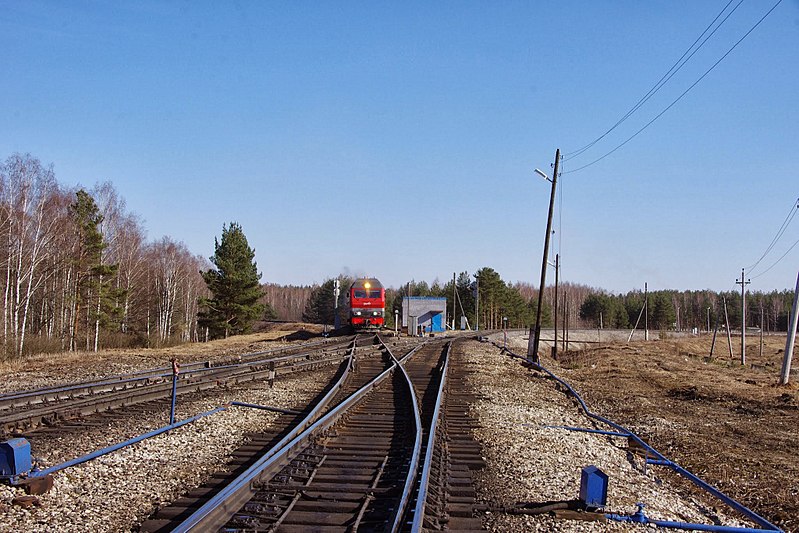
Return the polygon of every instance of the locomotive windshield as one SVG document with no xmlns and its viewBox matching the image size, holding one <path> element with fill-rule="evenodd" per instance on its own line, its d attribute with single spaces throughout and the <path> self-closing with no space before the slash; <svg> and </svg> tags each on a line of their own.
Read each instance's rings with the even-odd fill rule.
<svg viewBox="0 0 799 533">
<path fill-rule="evenodd" d="M 353 298 L 381 298 L 381 290 L 374 290 L 368 291 L 364 289 L 353 289 Z"/>
</svg>

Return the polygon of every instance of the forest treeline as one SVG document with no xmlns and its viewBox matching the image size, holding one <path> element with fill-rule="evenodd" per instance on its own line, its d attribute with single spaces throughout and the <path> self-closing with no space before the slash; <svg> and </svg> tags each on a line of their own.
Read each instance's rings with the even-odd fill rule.
<svg viewBox="0 0 799 533">
<path fill-rule="evenodd" d="M 59 185 L 52 169 L 30 155 L 15 154 L 0 163 L 0 311 L 2 315 L 2 358 L 26 353 L 100 349 L 104 347 L 146 347 L 201 340 L 236 333 L 238 327 L 210 328 L 215 321 L 231 321 L 210 312 L 219 294 L 212 295 L 202 273 L 208 278 L 213 263 L 190 252 L 184 244 L 166 236 L 149 242 L 141 219 L 130 211 L 111 183 L 101 183 L 89 189 Z M 534 321 L 538 289 L 527 283 L 508 283 L 493 268 L 485 267 L 473 273 L 463 272 L 443 283 L 411 280 L 386 290 L 386 322 L 393 328 L 395 311 L 400 312 L 403 296 L 434 296 L 447 298 L 449 321 L 455 301 L 457 323 L 465 316 L 471 328 L 491 329 L 503 327 L 526 328 Z M 556 311 L 560 323 L 576 327 L 633 327 L 643 307 L 643 292 L 638 290 L 617 294 L 579 284 L 561 282 L 556 300 L 554 286 L 545 287 L 542 324 L 551 325 Z M 740 292 L 662 290 L 650 292 L 647 316 L 650 329 L 705 329 L 721 318 L 725 301 L 731 327 L 739 328 L 741 312 Z M 263 318 L 333 324 L 333 277 L 321 284 L 308 286 L 283 286 L 267 282 L 248 290 L 261 301 L 251 307 Z M 791 291 L 748 292 L 747 326 L 763 326 L 766 331 L 786 331 L 792 296 Z M 254 258 L 242 233 L 234 240 L 246 263 Z M 346 290 L 342 291 L 338 305 L 346 320 Z M 250 278 L 257 281 L 260 276 L 252 261 Z M 205 328 L 197 323 L 203 302 Z M 339 275 L 343 289 L 353 280 Z"/>
<path fill-rule="evenodd" d="M 124 201 L 110 183 L 101 183 L 90 190 L 59 185 L 51 166 L 46 166 L 30 155 L 13 154 L 0 164 L 0 301 L 2 316 L 2 350 L 5 357 L 26 353 L 72 350 L 93 350 L 110 346 L 154 346 L 198 339 L 197 318 L 198 298 L 208 293 L 199 271 L 209 266 L 207 260 L 192 254 L 183 243 L 164 237 L 148 243 L 142 221 L 127 209 Z"/>
<path fill-rule="evenodd" d="M 643 290 L 633 290 L 626 293 L 612 294 L 602 289 L 574 283 L 560 283 L 556 300 L 554 285 L 545 287 L 542 315 L 542 326 L 552 327 L 556 311 L 561 327 L 566 323 L 571 328 L 631 328 L 637 324 L 656 330 L 706 330 L 725 325 L 724 304 L 731 329 L 740 329 L 742 304 L 740 293 L 735 291 L 719 292 L 708 290 L 660 290 L 647 292 L 648 307 L 644 313 L 645 294 Z M 460 328 L 460 316 L 466 316 L 470 328 L 479 325 L 481 329 L 495 329 L 503 327 L 503 319 L 507 318 L 507 328 L 528 328 L 534 321 L 539 291 L 530 284 L 505 282 L 498 272 L 486 266 L 475 273 L 461 272 L 456 278 L 453 293 L 453 280 L 443 283 L 411 280 L 396 288 L 386 288 L 386 323 L 393 328 L 395 311 L 401 315 L 402 300 L 406 295 L 442 297 L 447 299 L 447 316 L 451 324 L 454 297 L 456 307 L 456 328 Z M 286 320 L 333 324 L 333 277 L 320 285 L 308 287 L 284 287 L 269 285 L 267 300 L 275 309 L 279 318 Z M 787 331 L 793 293 L 787 289 L 782 291 L 747 292 L 747 327 L 762 327 L 766 331 Z M 346 296 L 343 290 L 339 298 L 339 310 L 342 321 L 346 321 Z M 342 275 L 337 278 L 345 288 L 352 282 L 352 278 Z"/>
</svg>

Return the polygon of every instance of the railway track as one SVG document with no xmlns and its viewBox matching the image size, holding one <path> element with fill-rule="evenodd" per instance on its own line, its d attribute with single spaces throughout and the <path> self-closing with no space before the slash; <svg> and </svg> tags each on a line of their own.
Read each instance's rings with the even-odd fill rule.
<svg viewBox="0 0 799 533">
<path fill-rule="evenodd" d="M 60 428 L 87 423 L 85 417 L 102 413 L 125 412 L 137 405 L 150 412 L 147 405 L 159 407 L 168 404 L 172 389 L 172 368 L 160 368 L 152 370 L 120 375 L 98 380 L 0 395 L 0 438 L 27 435 L 43 428 Z M 214 362 L 196 362 L 183 365 L 177 380 L 176 394 L 180 396 L 245 383 L 273 380 L 291 373 L 339 363 L 352 342 L 352 337 L 342 341 L 306 343 L 301 346 L 248 354 Z"/>
<path fill-rule="evenodd" d="M 458 364 L 449 365 L 451 343 L 435 340 L 421 345 L 395 344 L 391 348 L 376 337 L 372 340 L 359 339 L 335 380 L 319 400 L 292 421 L 285 420 L 280 433 L 256 436 L 236 452 L 227 470 L 159 512 L 142 525 L 142 531 L 411 531 L 444 529 L 480 530 L 480 518 L 473 518 L 473 492 L 469 470 L 482 466 L 479 447 L 470 439 L 465 402 L 455 389 L 462 384 Z M 455 368 L 450 381 L 445 378 L 450 368 Z M 393 352 L 404 354 L 398 359 Z"/>
</svg>

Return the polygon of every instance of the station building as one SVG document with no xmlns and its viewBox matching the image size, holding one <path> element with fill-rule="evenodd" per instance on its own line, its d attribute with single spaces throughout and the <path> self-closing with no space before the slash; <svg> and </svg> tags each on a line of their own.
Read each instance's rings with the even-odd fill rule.
<svg viewBox="0 0 799 533">
<path fill-rule="evenodd" d="M 414 333 L 429 332 L 443 332 L 446 330 L 447 318 L 447 299 L 444 297 L 404 297 L 402 303 L 402 329 L 412 336 Z"/>
</svg>

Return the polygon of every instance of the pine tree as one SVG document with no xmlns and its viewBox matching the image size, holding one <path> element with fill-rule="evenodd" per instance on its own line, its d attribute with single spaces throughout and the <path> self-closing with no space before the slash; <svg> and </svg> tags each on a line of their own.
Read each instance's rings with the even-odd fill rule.
<svg viewBox="0 0 799 533">
<path fill-rule="evenodd" d="M 77 248 L 72 260 L 76 278 L 73 305 L 73 320 L 70 336 L 70 350 L 75 351 L 79 319 L 83 316 L 81 312 L 84 306 L 89 306 L 86 327 L 86 350 L 90 348 L 90 323 L 96 324 L 94 331 L 94 348 L 96 352 L 99 344 L 99 326 L 110 327 L 119 321 L 120 307 L 116 304 L 125 294 L 124 290 L 114 288 L 111 282 L 118 270 L 118 265 L 103 265 L 102 260 L 102 252 L 107 246 L 99 229 L 103 217 L 93 197 L 82 189 L 76 192 L 76 201 L 68 208 L 77 233 Z"/>
<path fill-rule="evenodd" d="M 345 276 L 339 276 L 338 278 L 328 279 L 321 285 L 313 289 L 303 312 L 303 322 L 322 324 L 335 324 L 334 302 L 335 298 L 334 293 L 334 287 L 335 279 L 340 280 L 340 291 L 338 305 L 339 317 L 342 324 L 346 323 L 347 315 L 347 291 L 352 284 L 353 280 Z"/>
<path fill-rule="evenodd" d="M 199 325 L 207 329 L 210 337 L 217 338 L 248 332 L 254 321 L 262 318 L 268 307 L 259 301 L 264 295 L 259 282 L 260 278 L 254 258 L 255 252 L 249 245 L 240 225 L 232 221 L 228 227 L 223 226 L 221 241 L 215 239 L 215 253 L 209 260 L 217 267 L 201 273 L 213 297 L 200 299 L 201 310 L 198 316 Z"/>
</svg>

